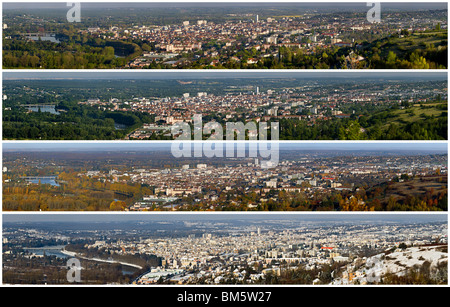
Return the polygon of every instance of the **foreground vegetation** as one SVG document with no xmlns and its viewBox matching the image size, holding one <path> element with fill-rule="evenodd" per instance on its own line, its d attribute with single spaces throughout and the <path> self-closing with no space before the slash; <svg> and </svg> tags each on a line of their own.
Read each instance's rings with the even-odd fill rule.
<svg viewBox="0 0 450 307">
<path fill-rule="evenodd" d="M 265 211 L 446 211 L 448 199 L 447 179 L 446 175 L 439 175 L 423 177 L 410 177 L 405 174 L 400 178 L 395 178 L 391 181 L 372 185 L 364 184 L 352 190 L 335 191 L 323 194 L 318 194 L 311 198 L 303 192 L 289 192 L 282 190 L 271 190 L 261 194 L 256 191 L 249 191 L 241 194 L 234 191 L 217 191 L 219 195 L 218 199 L 214 201 L 195 201 L 195 196 L 185 196 L 172 204 L 180 210 L 211 210 L 211 206 L 217 211 L 245 211 L 250 210 Z M 3 183 L 3 211 L 10 211 L 121 211 L 126 209 L 144 196 L 154 194 L 154 187 L 130 182 L 102 182 L 95 178 L 80 176 L 76 173 L 65 172 L 58 175 L 60 186 L 53 186 L 45 184 Z M 167 210 L 160 206 L 155 205 L 147 210 Z M 258 204 L 255 208 L 249 209 L 249 204 Z M 261 198 L 270 199 L 261 203 Z M 210 187 L 209 191 L 214 191 L 215 187 Z"/>
</svg>

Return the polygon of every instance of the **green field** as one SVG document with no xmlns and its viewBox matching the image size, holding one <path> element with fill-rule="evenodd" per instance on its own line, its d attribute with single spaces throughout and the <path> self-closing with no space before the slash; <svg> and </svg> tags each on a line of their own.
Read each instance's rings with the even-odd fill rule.
<svg viewBox="0 0 450 307">
<path fill-rule="evenodd" d="M 391 117 L 385 122 L 384 127 L 386 127 L 392 123 L 398 122 L 404 124 L 408 123 L 419 122 L 426 119 L 441 117 L 444 113 L 447 117 L 447 103 L 432 103 L 428 104 L 416 104 L 411 107 L 402 109 L 394 110 L 391 113 Z"/>
<path fill-rule="evenodd" d="M 375 41 L 369 44 L 364 45 L 362 49 L 362 55 L 368 58 L 370 63 L 371 68 L 423 69 L 442 69 L 447 68 L 448 63 L 448 35 L 447 31 L 437 31 L 414 33 L 408 33 L 407 31 L 402 34 L 394 35 Z"/>
</svg>

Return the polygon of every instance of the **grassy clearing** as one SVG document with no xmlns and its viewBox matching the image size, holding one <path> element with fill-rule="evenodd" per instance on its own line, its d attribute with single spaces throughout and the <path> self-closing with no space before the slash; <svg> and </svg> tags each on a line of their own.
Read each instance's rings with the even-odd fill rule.
<svg viewBox="0 0 450 307">
<path fill-rule="evenodd" d="M 393 110 L 391 111 L 392 117 L 386 120 L 384 127 L 386 127 L 393 123 L 397 122 L 404 123 L 410 123 L 419 121 L 428 117 L 440 117 L 443 112 L 447 113 L 447 108 L 442 108 L 448 104 L 444 103 L 431 103 L 429 104 L 416 104 L 409 108 Z"/>
</svg>

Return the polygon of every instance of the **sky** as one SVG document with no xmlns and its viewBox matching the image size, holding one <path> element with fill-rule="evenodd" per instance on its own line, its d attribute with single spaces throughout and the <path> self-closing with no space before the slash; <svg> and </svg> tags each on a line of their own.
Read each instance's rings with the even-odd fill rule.
<svg viewBox="0 0 450 307">
<path fill-rule="evenodd" d="M 252 220 L 294 220 L 313 221 L 317 220 L 340 221 L 378 221 L 394 222 L 398 221 L 419 222 L 436 221 L 443 222 L 448 220 L 447 213 L 362 213 L 334 213 L 292 212 L 248 213 L 244 212 L 234 213 L 211 213 L 207 212 L 193 213 L 188 212 L 162 213 L 145 213 L 139 212 L 133 213 L 129 212 L 125 214 L 121 213 L 61 213 L 57 214 L 49 213 L 36 213 L 32 214 L 24 213 L 7 213 L 3 214 L 3 222 L 69 222 L 73 223 L 80 222 L 101 222 L 154 221 L 183 220 L 181 221 L 196 220 L 212 221 L 223 220 L 243 220 L 247 219 Z"/>
<path fill-rule="evenodd" d="M 219 7 L 226 5 L 239 6 L 254 6 L 258 7 L 271 6 L 277 5 L 278 7 L 295 5 L 307 9 L 311 9 L 334 10 L 338 9 L 353 10 L 367 10 L 367 2 L 362 1 L 344 2 L 320 1 L 312 1 L 300 3 L 293 1 L 265 1 L 257 0 L 240 2 L 235 0 L 231 1 L 224 0 L 220 1 L 195 1 L 179 0 L 177 1 L 157 1 L 153 2 L 137 1 L 128 2 L 114 1 L 93 1 L 89 3 L 82 2 L 82 7 L 89 8 L 128 8 L 151 7 L 194 7 L 198 6 Z M 387 9 L 443 9 L 447 8 L 446 2 L 410 2 L 406 3 L 401 1 L 399 2 L 381 2 L 382 6 Z M 3 9 L 29 9 L 42 8 L 49 9 L 53 8 L 58 9 L 67 9 L 66 2 L 36 2 L 32 3 L 28 2 L 8 1 L 3 1 Z"/>
<path fill-rule="evenodd" d="M 3 72 L 3 80 L 32 79 L 104 79 L 108 80 L 119 79 L 194 79 L 227 78 L 299 78 L 303 79 L 312 78 L 335 78 L 339 79 L 348 78 L 354 79 L 375 78 L 382 78 L 387 80 L 406 79 L 410 79 L 423 80 L 427 79 L 440 80 L 447 80 L 447 76 L 446 72 L 430 72 L 426 71 L 420 72 L 395 72 L 391 71 L 385 72 L 380 72 L 375 70 L 362 72 L 355 71 L 347 72 L 341 70 L 331 71 L 279 71 L 275 70 L 267 71 L 250 72 L 243 70 L 208 71 L 202 70 L 186 70 L 188 71 L 173 70 L 155 71 L 139 70 L 131 72 L 127 71 L 106 71 L 96 70 L 94 71 L 71 71 L 67 72 L 51 71 L 25 71 Z"/>
<path fill-rule="evenodd" d="M 403 151 L 430 152 L 446 153 L 448 147 L 445 141 L 426 142 L 418 141 L 402 141 L 398 142 L 390 141 L 385 141 L 381 142 L 375 141 L 344 142 L 314 141 L 304 141 L 300 142 L 284 141 L 277 142 L 280 150 L 344 150 L 367 151 L 391 151 L 396 152 Z M 170 150 L 174 142 L 170 141 L 161 142 L 157 141 L 144 142 L 114 141 L 74 141 L 60 142 L 24 141 L 3 141 L 3 152 L 18 151 L 80 151 L 123 150 L 127 151 L 138 150 Z"/>
</svg>

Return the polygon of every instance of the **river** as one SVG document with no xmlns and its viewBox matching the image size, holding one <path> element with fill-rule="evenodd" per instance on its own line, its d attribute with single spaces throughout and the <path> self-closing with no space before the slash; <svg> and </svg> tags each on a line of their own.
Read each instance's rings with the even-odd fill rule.
<svg viewBox="0 0 450 307">
<path fill-rule="evenodd" d="M 45 112 L 57 115 L 61 114 L 57 111 L 56 110 L 56 106 L 54 105 L 40 105 L 38 106 L 33 106 L 27 107 L 28 111 L 34 112 L 38 112 L 40 110 L 41 112 Z"/>
<path fill-rule="evenodd" d="M 63 245 L 59 245 L 55 246 L 45 246 L 37 248 L 24 248 L 25 250 L 38 256 L 43 256 L 45 251 L 46 256 L 55 256 L 59 258 L 67 258 L 70 256 L 61 252 L 64 247 Z"/>
<path fill-rule="evenodd" d="M 138 265 L 123 262 L 111 260 L 107 260 L 98 258 L 89 258 L 78 255 L 76 253 L 63 250 L 61 252 L 65 254 L 67 258 L 68 257 L 74 257 L 78 258 L 82 260 L 84 259 L 86 260 L 95 261 L 113 264 L 118 263 L 122 265 L 122 271 L 123 275 L 130 275 L 137 271 L 137 270 L 142 269 L 142 267 Z"/>
<path fill-rule="evenodd" d="M 53 186 L 59 186 L 59 185 L 56 181 L 57 176 L 56 178 L 56 176 L 52 178 L 44 178 L 38 179 L 40 178 L 34 179 L 25 179 L 29 182 L 35 184 L 49 184 Z"/>
<path fill-rule="evenodd" d="M 49 41 L 55 43 L 60 43 L 60 40 L 56 39 L 55 35 L 49 34 L 45 34 L 37 36 L 35 35 L 26 35 L 25 37 L 32 40 L 37 41 L 40 39 L 42 41 Z"/>
</svg>

